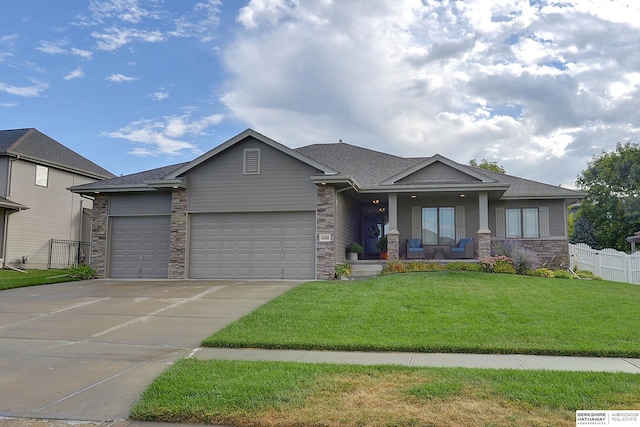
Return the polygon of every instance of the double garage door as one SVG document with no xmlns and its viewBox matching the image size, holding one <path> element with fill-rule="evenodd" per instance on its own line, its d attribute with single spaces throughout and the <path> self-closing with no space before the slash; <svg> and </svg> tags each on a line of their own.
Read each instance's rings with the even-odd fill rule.
<svg viewBox="0 0 640 427">
<path fill-rule="evenodd" d="M 189 277 L 196 279 L 219 278 L 229 279 L 238 278 L 269 279 L 313 279 L 315 275 L 315 212 L 273 212 L 269 213 L 220 213 L 194 214 L 190 215 L 190 224 Z"/>
<path fill-rule="evenodd" d="M 313 279 L 315 275 L 315 212 L 280 212 L 274 213 L 192 214 L 190 218 L 189 278 L 200 279 Z M 170 216 L 142 216 L 138 217 L 112 217 L 109 262 L 109 276 L 115 278 L 167 278 L 170 246 Z"/>
</svg>

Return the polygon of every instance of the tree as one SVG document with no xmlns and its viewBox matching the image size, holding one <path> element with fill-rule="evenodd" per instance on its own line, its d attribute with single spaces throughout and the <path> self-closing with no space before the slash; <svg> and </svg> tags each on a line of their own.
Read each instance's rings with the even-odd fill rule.
<svg viewBox="0 0 640 427">
<path fill-rule="evenodd" d="M 584 217 L 579 217 L 575 222 L 574 226 L 573 231 L 570 237 L 570 243 L 576 244 L 577 243 L 583 243 L 589 246 L 594 249 L 601 249 L 595 237 L 593 227 L 590 221 Z"/>
<path fill-rule="evenodd" d="M 612 248 L 622 251 L 628 251 L 629 245 L 625 238 L 640 230 L 640 201 L 638 197 L 640 193 L 640 145 L 629 143 L 617 143 L 615 152 L 603 152 L 599 155 L 594 156 L 586 168 L 577 179 L 576 184 L 578 188 L 588 194 L 579 211 L 579 218 L 584 218 L 592 224 L 594 233 L 598 246 L 605 248 Z"/>
<path fill-rule="evenodd" d="M 486 159 L 482 159 L 482 160 L 479 164 L 476 159 L 472 159 L 469 163 L 471 166 L 503 174 L 507 171 L 495 161 L 490 161 Z"/>
</svg>

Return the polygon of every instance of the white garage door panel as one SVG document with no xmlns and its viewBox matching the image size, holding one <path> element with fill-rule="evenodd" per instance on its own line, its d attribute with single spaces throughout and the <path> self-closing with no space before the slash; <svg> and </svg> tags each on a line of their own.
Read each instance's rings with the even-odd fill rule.
<svg viewBox="0 0 640 427">
<path fill-rule="evenodd" d="M 170 217 L 166 216 L 152 217 L 111 217 L 111 231 L 110 260 L 109 276 L 115 278 L 167 278 L 168 274 L 170 231 Z"/>
<path fill-rule="evenodd" d="M 190 218 L 190 278 L 223 278 L 312 279 L 315 275 L 315 212 L 283 212 L 273 213 L 193 214 Z"/>
</svg>

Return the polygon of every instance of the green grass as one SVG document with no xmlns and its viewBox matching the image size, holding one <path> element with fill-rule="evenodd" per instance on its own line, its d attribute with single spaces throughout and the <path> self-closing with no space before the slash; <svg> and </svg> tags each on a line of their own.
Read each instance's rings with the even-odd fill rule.
<svg viewBox="0 0 640 427">
<path fill-rule="evenodd" d="M 506 353 L 640 357 L 640 286 L 604 281 L 559 280 L 524 276 L 463 272 L 433 272 L 383 276 L 359 282 L 310 282 L 297 287 L 203 341 L 203 346 L 375 351 Z"/>
<path fill-rule="evenodd" d="M 640 375 L 617 373 L 570 372 L 436 368 L 411 368 L 392 366 L 364 366 L 275 362 L 234 361 L 182 359 L 152 382 L 132 411 L 130 416 L 136 420 L 263 426 L 305 425 L 342 426 L 377 425 L 503 425 L 512 426 L 575 425 L 575 411 L 581 409 L 640 409 Z"/>
<path fill-rule="evenodd" d="M 69 272 L 68 270 L 26 270 L 26 273 L 9 270 L 0 269 L 0 291 L 15 288 L 40 285 L 72 281 L 76 280 L 66 276 Z"/>
</svg>

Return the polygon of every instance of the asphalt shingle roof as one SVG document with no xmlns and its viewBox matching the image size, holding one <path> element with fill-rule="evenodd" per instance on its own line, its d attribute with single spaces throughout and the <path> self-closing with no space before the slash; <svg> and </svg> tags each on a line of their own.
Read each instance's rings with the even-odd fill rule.
<svg viewBox="0 0 640 427">
<path fill-rule="evenodd" d="M 388 179 L 402 173 L 408 169 L 430 158 L 405 158 L 340 142 L 342 143 L 315 144 L 294 149 L 301 155 L 337 171 L 342 175 L 351 177 L 364 189 L 371 189 Z M 464 165 L 460 165 L 474 170 L 496 180 L 498 184 L 504 184 L 510 186 L 504 194 L 502 198 L 580 198 L 583 194 L 572 190 L 512 176 L 489 171 Z M 128 188 L 144 186 L 146 181 L 157 181 L 188 163 L 181 163 L 76 187 L 85 190 L 120 187 L 125 191 Z M 469 179 L 457 181 L 432 182 L 433 185 L 443 184 L 470 183 Z"/>
<path fill-rule="evenodd" d="M 52 166 L 57 166 L 66 169 L 72 170 L 92 177 L 101 179 L 114 177 L 115 175 L 93 162 L 89 160 L 44 134 L 33 128 L 25 129 L 0 130 L 0 155 L 20 156 Z"/>
</svg>

